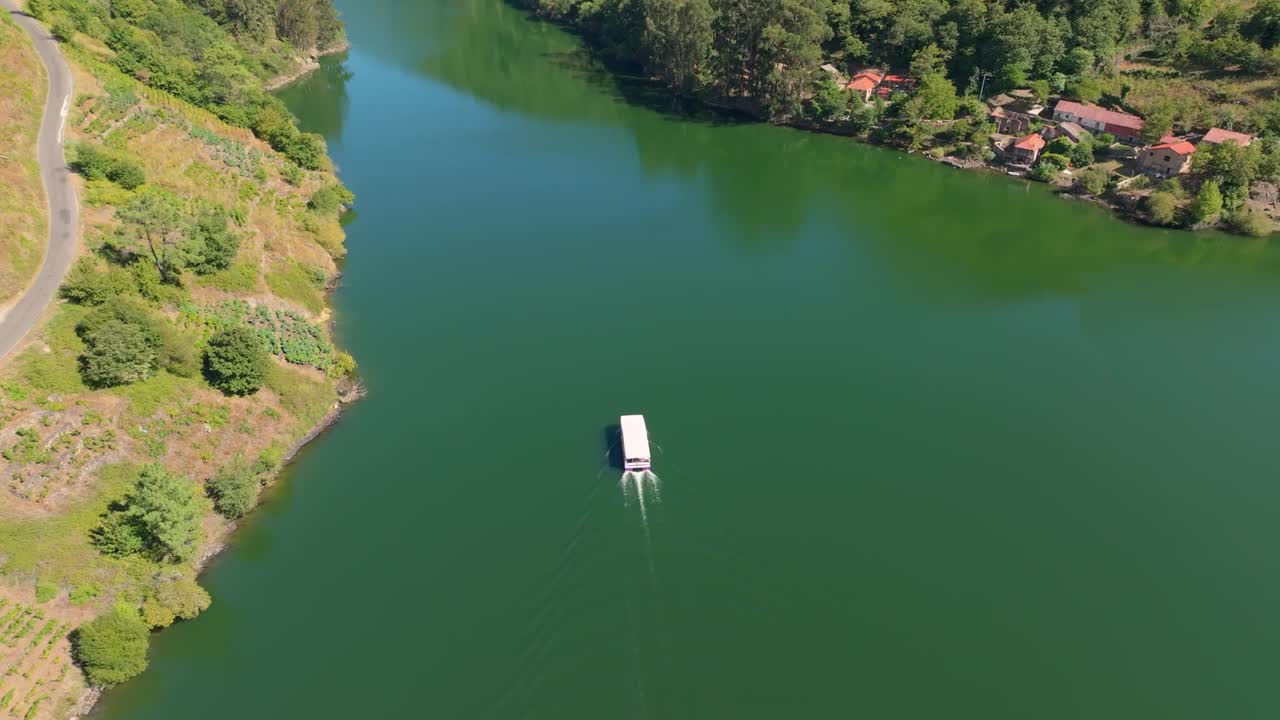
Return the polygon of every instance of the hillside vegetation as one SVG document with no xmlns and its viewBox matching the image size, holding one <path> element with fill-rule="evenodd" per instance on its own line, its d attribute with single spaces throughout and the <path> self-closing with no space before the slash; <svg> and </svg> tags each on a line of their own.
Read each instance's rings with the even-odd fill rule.
<svg viewBox="0 0 1280 720">
<path fill-rule="evenodd" d="M 800 113 L 802 101 L 824 80 L 815 71 L 826 60 L 843 66 L 876 65 L 903 69 L 922 79 L 937 73 L 964 94 L 1006 90 L 1038 83 L 1095 101 L 1108 92 L 1144 111 L 1168 103 L 1178 123 L 1201 126 L 1220 125 L 1261 133 L 1280 132 L 1280 99 L 1275 98 L 1280 57 L 1280 0 L 1243 3 L 1232 0 L 1108 0 L 1016 2 L 1009 0 L 519 0 L 534 11 L 577 25 L 616 59 L 640 64 L 681 92 L 744 100 L 743 106 L 776 118 Z"/>
<path fill-rule="evenodd" d="M 139 82 L 206 109 L 232 125 L 248 128 L 302 168 L 317 169 L 325 162 L 325 148 L 320 136 L 298 132 L 292 117 L 280 101 L 262 90 L 267 80 L 296 71 L 304 56 L 340 41 L 344 32 L 331 0 L 27 0 L 28 11 L 49 24 L 57 38 L 78 37 L 90 51 L 100 51 L 114 67 Z"/>
<path fill-rule="evenodd" d="M 44 69 L 26 35 L 6 13 L 0 13 L 0 309 L 15 298 L 31 279 L 40 265 L 47 227 L 45 199 L 35 155 L 36 141 L 46 89 Z"/>
<path fill-rule="evenodd" d="M 77 90 L 67 122 L 68 161 L 77 176 L 84 250 L 62 287 L 62 300 L 26 346 L 0 366 L 0 645 L 0 716 L 38 720 L 67 717 L 90 685 L 109 687 L 145 669 L 148 631 L 200 613 L 212 601 L 195 580 L 201 561 L 222 544 L 234 521 L 251 510 L 285 459 L 354 389 L 354 361 L 332 344 L 325 298 L 345 249 L 340 216 L 353 201 L 323 154 L 307 165 L 230 120 L 229 105 L 197 104 L 155 87 L 155 75 L 125 70 L 121 53 L 67 22 L 76 3 L 53 3 L 45 12 L 63 43 Z M 244 47 L 233 64 L 262 108 L 279 104 L 254 88 L 269 72 L 254 64 L 282 47 L 277 28 L 262 42 L 238 39 L 207 15 L 212 36 Z M 154 31 L 116 17 L 108 21 L 113 33 L 146 38 Z M 163 4 L 114 0 L 115 13 Z M 208 69 L 164 42 L 175 63 Z M 90 14 L 89 31 L 104 16 Z M 281 120 L 297 134 L 291 115 Z"/>
</svg>

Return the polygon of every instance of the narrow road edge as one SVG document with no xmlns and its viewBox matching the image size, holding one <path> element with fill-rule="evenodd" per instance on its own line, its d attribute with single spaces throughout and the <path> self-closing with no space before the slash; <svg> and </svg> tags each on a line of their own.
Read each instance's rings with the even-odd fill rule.
<svg viewBox="0 0 1280 720">
<path fill-rule="evenodd" d="M 56 299 L 58 290 L 75 256 L 79 233 L 77 200 L 63 152 L 63 134 L 73 86 L 70 70 L 48 30 L 33 18 L 18 9 L 13 0 L 0 0 L 0 8 L 9 13 L 28 34 L 46 69 L 48 92 L 37 142 L 37 157 L 49 210 L 48 237 L 42 264 L 32 284 L 0 319 L 0 361 L 1 363 L 39 322 L 47 306 Z"/>
</svg>

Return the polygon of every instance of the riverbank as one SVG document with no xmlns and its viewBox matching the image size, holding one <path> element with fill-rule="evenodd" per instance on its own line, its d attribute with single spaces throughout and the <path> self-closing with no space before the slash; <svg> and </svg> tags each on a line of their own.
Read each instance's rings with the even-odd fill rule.
<svg viewBox="0 0 1280 720">
<path fill-rule="evenodd" d="M 667 69 L 664 60 L 699 69 L 682 84 L 641 70 L 637 58 L 649 57 L 637 49 L 645 43 L 636 38 L 619 40 L 617 21 L 582 14 L 575 5 L 531 0 L 507 0 L 534 19 L 554 24 L 574 34 L 614 77 L 650 85 L 644 95 L 659 93 L 680 101 L 684 107 L 701 106 L 782 127 L 846 137 L 935 160 L 962 169 L 982 168 L 1047 184 L 1072 197 L 1090 199 L 1127 221 L 1170 229 L 1207 230 L 1220 229 L 1242 235 L 1269 237 L 1280 227 L 1280 170 L 1272 170 L 1270 178 L 1255 172 L 1224 172 L 1218 162 L 1212 172 L 1184 172 L 1167 180 L 1136 162 L 1139 149 L 1112 139 L 1094 149 L 1092 136 L 1084 141 L 1099 154 L 1097 161 L 1075 163 L 1060 153 L 1032 168 L 1011 146 L 1028 134 L 1026 128 L 1011 136 L 999 134 L 989 104 L 977 98 L 977 86 L 960 96 L 937 58 L 925 78 L 887 75 L 885 69 L 857 73 L 870 85 L 854 92 L 841 68 L 806 58 L 806 70 L 775 64 L 778 76 L 748 92 L 750 74 L 706 79 L 701 75 L 725 71 L 710 68 L 694 51 L 677 62 L 671 56 L 652 60 L 658 68 Z M 1105 101 L 1119 107 L 1123 95 L 1136 84 L 1146 97 L 1150 92 L 1142 64 L 1127 63 L 1125 74 L 1106 78 L 1106 88 L 1115 88 Z M 1193 197 L 1211 179 L 1215 186 L 1243 185 L 1232 201 L 1205 216 Z M 1186 95 L 1220 95 L 1211 79 L 1201 72 L 1187 74 L 1209 90 L 1184 80 L 1180 86 Z M 1055 137 L 1049 110 L 1044 117 L 1032 118 L 1035 133 L 1044 133 L 1040 148 Z M 1194 121 L 1179 116 L 1183 133 L 1210 130 L 1203 112 Z M 1038 96 L 1050 108 L 1059 100 L 1080 98 L 1043 89 Z M 1267 83 L 1253 83 L 1250 101 L 1258 104 L 1268 98 Z M 1229 103 L 1205 101 L 1223 117 L 1233 117 Z M 1268 167 L 1280 166 L 1279 151 L 1268 145 Z M 1030 99 L 1037 95 L 1028 87 L 1008 91 Z M 1174 133 L 1171 116 L 1152 120 L 1169 123 L 1166 137 Z M 1168 101 L 1161 101 L 1160 115 L 1168 116 Z M 707 49 L 708 37 L 690 41 Z M 664 30 L 651 28 L 649 32 L 661 37 Z"/>
<path fill-rule="evenodd" d="M 0 472 L 6 479 L 0 516 L 0 658 L 11 671 L 0 682 L 0 713 L 33 720 L 59 720 L 88 711 L 97 697 L 73 659 L 72 632 L 119 603 L 140 609 L 143 622 L 157 629 L 201 612 L 212 601 L 197 582 L 199 574 L 224 547 L 240 519 L 298 449 L 340 418 L 341 409 L 360 396 L 352 359 L 333 344 L 327 300 L 345 253 L 340 217 L 352 201 L 327 160 L 316 170 L 301 169 L 251 133 L 116 71 L 92 42 L 72 36 L 64 47 L 78 91 L 67 119 L 68 156 L 82 172 L 74 180 L 81 205 L 82 254 L 43 325 L 0 368 Z M 156 553 L 153 544 L 107 546 L 103 527 L 139 494 L 140 477 L 147 466 L 170 473 L 197 522 L 181 552 Z M 216 339 L 241 330 L 263 340 L 263 362 L 249 385 L 230 393 L 220 389 L 202 350 Z M 136 362 L 131 368 L 103 365 L 98 353 L 105 338 L 85 329 L 100 322 L 116 323 L 112 337 L 137 337 L 144 344 L 119 351 Z M 231 513 L 207 483 L 230 473 L 247 479 L 247 498 Z M 166 233 L 161 244 L 150 244 L 147 232 Z M 183 268 L 157 258 L 180 256 Z M 93 375 L 89 367 L 117 374 Z"/>
<path fill-rule="evenodd" d="M 350 49 L 349 41 L 345 40 L 322 49 L 315 49 L 298 57 L 298 68 L 291 72 L 280 75 L 267 81 L 264 85 L 264 89 L 268 91 L 275 91 L 283 88 L 305 77 L 320 68 L 319 58 L 340 54 Z"/>
</svg>

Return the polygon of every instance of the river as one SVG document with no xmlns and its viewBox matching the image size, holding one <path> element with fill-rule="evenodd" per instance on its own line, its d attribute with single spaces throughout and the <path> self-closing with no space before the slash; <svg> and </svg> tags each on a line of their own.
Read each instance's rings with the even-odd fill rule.
<svg viewBox="0 0 1280 720">
<path fill-rule="evenodd" d="M 605 75 L 570 36 L 494 0 L 342 0 L 354 49 L 283 94 L 308 128 L 323 132 L 358 205 L 336 311 L 341 340 L 359 359 L 370 394 L 304 453 L 204 579 L 215 601 L 208 613 L 157 635 L 148 673 L 107 695 L 94 715 L 101 720 L 336 718 L 755 719 L 860 717 L 882 719 L 1275 718 L 1280 712 L 1273 674 L 1280 661 L 1280 536 L 1276 433 L 1280 425 L 1280 254 L 1264 242 L 1138 228 L 1010 177 L 972 175 L 844 139 L 684 114 L 646 85 Z M 661 494 L 624 494 L 606 458 L 608 430 L 623 412 L 647 414 Z"/>
</svg>

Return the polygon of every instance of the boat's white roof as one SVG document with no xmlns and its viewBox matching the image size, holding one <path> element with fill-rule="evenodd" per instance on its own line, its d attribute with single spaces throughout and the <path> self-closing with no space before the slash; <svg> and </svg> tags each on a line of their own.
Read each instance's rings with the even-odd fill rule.
<svg viewBox="0 0 1280 720">
<path fill-rule="evenodd" d="M 651 456 L 647 436 L 647 429 L 643 415 L 626 415 L 620 417 L 620 424 L 625 458 L 642 458 L 647 459 Z"/>
</svg>

